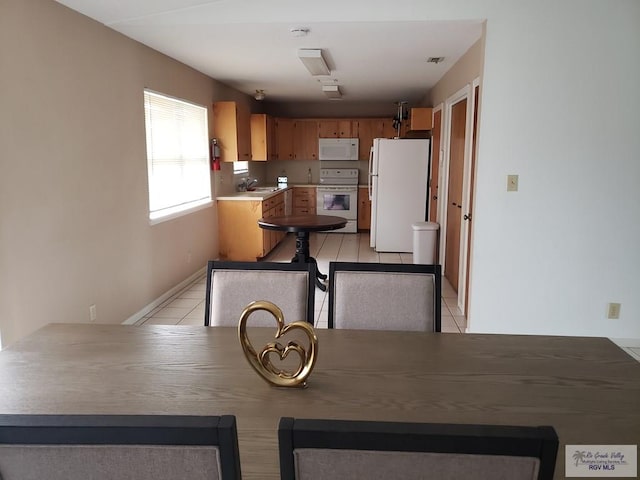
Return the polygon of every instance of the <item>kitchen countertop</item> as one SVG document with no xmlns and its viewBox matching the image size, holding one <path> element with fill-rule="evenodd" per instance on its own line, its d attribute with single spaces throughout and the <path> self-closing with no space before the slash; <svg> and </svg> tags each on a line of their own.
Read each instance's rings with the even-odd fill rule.
<svg viewBox="0 0 640 480">
<path fill-rule="evenodd" d="M 289 186 L 286 188 L 281 188 L 275 189 L 278 188 L 274 186 L 272 187 L 258 187 L 261 188 L 272 188 L 276 190 L 270 191 L 249 191 L 235 192 L 231 194 L 216 197 L 217 200 L 249 201 L 263 201 L 267 199 L 285 191 L 293 187 Z"/>
<path fill-rule="evenodd" d="M 236 192 L 225 195 L 217 196 L 215 200 L 251 201 L 263 201 L 277 194 L 296 187 L 310 187 L 315 188 L 321 186 L 320 184 L 289 184 L 287 188 L 282 188 L 272 191 L 262 191 Z M 358 184 L 358 188 L 367 188 L 367 184 Z M 276 188 L 275 186 L 257 187 L 260 188 Z"/>
</svg>

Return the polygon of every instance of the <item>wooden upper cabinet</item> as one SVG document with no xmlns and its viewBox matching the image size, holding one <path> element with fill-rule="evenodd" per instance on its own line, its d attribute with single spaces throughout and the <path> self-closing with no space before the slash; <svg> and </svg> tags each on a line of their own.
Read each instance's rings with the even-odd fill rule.
<svg viewBox="0 0 640 480">
<path fill-rule="evenodd" d="M 366 161 L 375 138 L 394 138 L 398 136 L 398 131 L 393 125 L 393 117 L 384 118 L 365 118 L 311 119 L 307 118 L 299 119 L 278 118 L 275 122 L 276 150 L 276 158 L 280 160 L 296 159 L 301 160 L 314 160 L 318 158 L 318 138 L 359 138 L 359 160 Z M 411 134 L 412 129 L 410 124 L 412 116 L 402 121 L 399 137 L 403 138 Z M 431 120 L 431 108 L 419 108 L 422 117 L 428 113 L 429 123 Z M 417 111 L 413 116 L 413 121 L 418 121 Z M 424 127 L 425 123 L 419 123 L 420 128 Z"/>
<path fill-rule="evenodd" d="M 274 119 L 268 115 L 264 114 L 251 114 L 250 122 L 251 130 L 251 160 L 256 161 L 266 161 L 276 159 L 275 144 L 275 130 Z"/>
<path fill-rule="evenodd" d="M 411 108 L 410 112 L 409 125 L 409 130 L 415 131 L 428 130 L 432 130 L 432 108 L 428 107 L 422 107 L 418 108 Z"/>
<path fill-rule="evenodd" d="M 373 143 L 373 139 L 379 137 L 375 132 L 375 119 L 359 119 L 357 122 L 359 145 L 359 160 L 368 160 L 369 156 L 369 153 Z"/>
<path fill-rule="evenodd" d="M 318 122 L 314 120 L 295 120 L 293 128 L 293 158 L 300 160 L 318 160 Z"/>
<path fill-rule="evenodd" d="M 276 132 L 276 158 L 279 160 L 289 160 L 294 158 L 293 140 L 294 136 L 294 122 L 292 119 L 284 118 L 278 118 L 275 120 Z"/>
<path fill-rule="evenodd" d="M 250 114 L 248 108 L 242 104 L 230 101 L 214 102 L 213 107 L 214 124 L 213 126 L 214 136 L 218 139 L 218 143 L 220 147 L 221 160 L 227 162 L 251 160 L 251 143 Z"/>
<path fill-rule="evenodd" d="M 359 139 L 359 160 L 368 160 L 370 151 L 373 144 L 373 139 L 378 138 L 391 138 L 395 135 L 395 131 L 392 126 L 392 119 L 380 118 L 366 118 L 362 119 L 358 119 L 356 123 L 357 127 L 357 135 Z"/>
<path fill-rule="evenodd" d="M 318 128 L 319 138 L 352 138 L 357 137 L 357 129 L 354 132 L 354 123 L 357 127 L 357 121 L 353 121 L 350 119 L 330 119 L 326 120 L 322 120 L 318 121 Z"/>
<path fill-rule="evenodd" d="M 398 133 L 397 128 L 394 128 L 393 119 L 384 119 L 383 124 L 383 134 L 382 138 L 393 138 L 398 137 Z M 400 137 L 403 137 L 406 132 L 407 128 L 407 121 L 403 119 L 401 126 Z"/>
</svg>

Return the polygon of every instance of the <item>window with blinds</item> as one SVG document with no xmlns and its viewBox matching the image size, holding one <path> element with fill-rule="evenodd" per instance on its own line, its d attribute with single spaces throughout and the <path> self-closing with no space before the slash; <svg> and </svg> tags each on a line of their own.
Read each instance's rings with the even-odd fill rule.
<svg viewBox="0 0 640 480">
<path fill-rule="evenodd" d="M 144 95 L 149 194 L 149 217 L 152 223 L 174 217 L 212 204 L 209 164 L 207 108 L 150 91 L 145 90 Z"/>
</svg>

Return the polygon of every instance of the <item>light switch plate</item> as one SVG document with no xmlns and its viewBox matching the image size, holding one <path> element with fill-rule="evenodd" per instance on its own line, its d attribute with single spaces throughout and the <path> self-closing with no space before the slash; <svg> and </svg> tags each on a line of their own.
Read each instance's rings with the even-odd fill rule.
<svg viewBox="0 0 640 480">
<path fill-rule="evenodd" d="M 610 319 L 619 319 L 620 317 L 621 304 L 619 303 L 609 303 L 608 306 L 608 311 L 607 318 Z"/>
<path fill-rule="evenodd" d="M 507 178 L 507 191 L 509 192 L 513 192 L 518 191 L 518 175 L 508 175 Z"/>
</svg>

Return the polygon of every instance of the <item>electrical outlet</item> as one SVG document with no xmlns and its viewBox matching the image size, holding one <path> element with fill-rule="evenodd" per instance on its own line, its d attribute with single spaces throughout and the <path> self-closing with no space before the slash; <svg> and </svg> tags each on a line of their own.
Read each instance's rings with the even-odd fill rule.
<svg viewBox="0 0 640 480">
<path fill-rule="evenodd" d="M 96 305 L 94 304 L 92 305 L 90 305 L 89 310 L 90 317 L 90 321 L 94 322 L 97 318 L 97 314 Z"/>
<path fill-rule="evenodd" d="M 518 191 L 518 175 L 508 175 L 507 178 L 507 191 L 510 192 L 514 192 Z"/>
<path fill-rule="evenodd" d="M 621 304 L 619 303 L 609 303 L 608 306 L 608 313 L 607 318 L 610 319 L 619 319 L 620 317 Z"/>
</svg>

